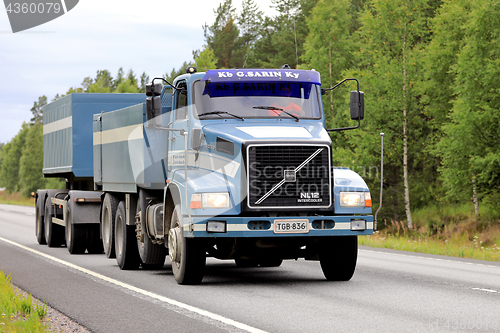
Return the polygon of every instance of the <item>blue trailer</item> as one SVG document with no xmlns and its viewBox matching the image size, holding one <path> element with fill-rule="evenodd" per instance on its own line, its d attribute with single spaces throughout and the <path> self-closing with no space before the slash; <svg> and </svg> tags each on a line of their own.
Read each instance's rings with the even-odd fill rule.
<svg viewBox="0 0 500 333">
<path fill-rule="evenodd" d="M 238 266 L 267 267 L 278 266 L 286 259 L 318 260 L 327 280 L 349 280 L 354 272 L 357 259 L 357 236 L 373 234 L 372 204 L 369 189 L 361 177 L 350 169 L 332 167 L 332 145 L 328 132 L 358 128 L 364 116 L 364 97 L 359 88 L 351 93 L 351 117 L 358 126 L 327 130 L 321 96 L 334 88 L 322 89 L 318 72 L 285 68 L 213 70 L 198 74 L 191 66 L 188 71 L 163 87 L 157 83 L 148 84 L 147 97 L 139 94 L 73 94 L 44 107 L 44 176 L 66 177 L 68 186 L 65 190 L 39 190 L 37 197 L 37 236 L 39 242 L 55 246 L 65 243 L 71 253 L 104 252 L 109 258 L 116 257 L 120 269 L 162 268 L 168 254 L 174 277 L 179 284 L 196 284 L 202 281 L 207 257 L 234 260 Z"/>
</svg>

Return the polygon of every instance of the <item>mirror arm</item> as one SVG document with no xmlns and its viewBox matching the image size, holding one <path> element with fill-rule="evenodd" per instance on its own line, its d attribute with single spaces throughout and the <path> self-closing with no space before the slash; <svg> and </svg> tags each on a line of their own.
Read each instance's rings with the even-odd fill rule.
<svg viewBox="0 0 500 333">
<path fill-rule="evenodd" d="M 354 127 L 337 128 L 333 129 L 326 129 L 327 132 L 333 132 L 347 130 L 355 129 L 359 128 L 361 123 L 359 118 L 358 120 L 358 125 Z"/>
<path fill-rule="evenodd" d="M 334 86 L 330 88 L 322 89 L 321 88 L 322 94 L 327 93 L 325 92 L 333 90 L 342 84 L 347 81 L 356 81 L 357 83 L 357 90 L 359 93 L 359 81 L 355 78 L 347 78 L 338 83 Z"/>
<path fill-rule="evenodd" d="M 154 87 L 154 81 L 157 80 L 161 80 L 163 81 L 173 88 L 173 89 L 178 90 L 182 90 L 182 88 L 180 88 L 176 87 L 168 81 L 166 79 L 158 77 L 154 77 L 151 82 Z M 153 96 L 152 101 L 152 109 L 155 110 L 155 101 L 154 97 L 156 96 Z M 158 128 L 159 129 L 168 130 L 165 128 Z M 156 124 L 154 124 L 154 127 L 157 128 L 156 126 Z M 175 131 L 172 129 L 170 129 L 170 131 Z M 181 130 L 181 134 L 183 133 Z"/>
<path fill-rule="evenodd" d="M 325 89 L 321 89 L 322 96 L 323 95 L 328 91 L 329 91 L 333 90 L 347 81 L 356 81 L 357 85 L 358 99 L 358 107 L 361 107 L 361 101 L 359 87 L 359 81 L 355 78 L 347 78 L 338 83 L 334 86 L 330 88 Z M 347 130 L 355 129 L 359 128 L 361 123 L 359 117 L 358 120 L 358 125 L 353 127 L 349 127 L 330 129 L 326 129 L 327 132 L 333 132 Z"/>
<path fill-rule="evenodd" d="M 152 83 L 154 86 L 154 81 L 157 80 L 161 80 L 169 85 L 174 89 L 177 90 L 181 90 L 182 88 L 175 87 L 175 86 L 165 79 L 164 78 L 156 77 L 157 78 L 153 78 Z"/>
</svg>

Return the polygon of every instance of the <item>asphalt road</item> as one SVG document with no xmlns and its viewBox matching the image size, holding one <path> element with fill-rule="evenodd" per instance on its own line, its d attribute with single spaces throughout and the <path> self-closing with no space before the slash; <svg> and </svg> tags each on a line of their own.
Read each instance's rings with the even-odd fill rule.
<svg viewBox="0 0 500 333">
<path fill-rule="evenodd" d="M 101 255 L 70 255 L 66 248 L 49 248 L 36 243 L 34 208 L 0 205 L 0 269 L 11 275 L 13 283 L 95 332 L 342 332 L 500 332 L 500 263 L 489 262 L 362 247 L 359 252 L 358 265 L 353 279 L 348 282 L 329 282 L 325 280 L 318 263 L 306 261 L 285 261 L 280 268 L 237 268 L 233 261 L 208 260 L 205 277 L 200 286 L 178 286 L 173 278 L 169 258 L 161 271 L 121 271 L 114 260 Z"/>
</svg>

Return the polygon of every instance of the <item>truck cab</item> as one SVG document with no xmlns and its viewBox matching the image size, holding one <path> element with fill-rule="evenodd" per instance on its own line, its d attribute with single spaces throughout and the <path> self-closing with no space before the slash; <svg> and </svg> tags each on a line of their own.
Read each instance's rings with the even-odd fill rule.
<svg viewBox="0 0 500 333">
<path fill-rule="evenodd" d="M 178 131 L 168 131 L 168 163 L 164 202 L 172 201 L 174 209 L 164 206 L 164 217 L 175 217 L 176 221 L 164 221 L 168 236 L 169 255 L 173 266 L 178 265 L 180 276 L 189 264 L 184 263 L 182 256 L 189 251 L 182 246 L 202 247 L 197 256 L 209 255 L 221 259 L 234 259 L 238 265 L 263 266 L 279 265 L 283 259 L 303 258 L 321 261 L 323 266 L 346 255 L 355 263 L 354 253 L 348 254 L 348 248 L 357 248 L 357 235 L 372 235 L 371 196 L 366 184 L 358 174 L 346 168 L 332 167 L 331 142 L 326 126 L 321 97 L 320 74 L 315 71 L 298 70 L 236 69 L 231 70 L 212 70 L 205 73 L 186 74 L 174 80 L 172 93 L 165 90 L 159 99 L 164 100 L 171 94 L 172 107 L 163 107 L 159 120 L 149 122 L 150 126 L 162 130 L 158 123 Z M 332 279 L 346 279 L 353 275 L 353 262 L 343 275 L 332 274 Z M 202 271 L 200 263 L 194 271 Z"/>
</svg>

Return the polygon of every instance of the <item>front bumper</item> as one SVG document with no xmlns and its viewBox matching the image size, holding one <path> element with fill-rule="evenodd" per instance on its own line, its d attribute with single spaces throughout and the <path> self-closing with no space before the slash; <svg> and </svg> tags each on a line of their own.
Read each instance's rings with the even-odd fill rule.
<svg viewBox="0 0 500 333">
<path fill-rule="evenodd" d="M 373 215 L 352 215 L 350 216 L 312 216 L 302 217 L 298 216 L 292 217 L 233 217 L 229 216 L 205 217 L 192 217 L 190 222 L 189 217 L 183 216 L 184 236 L 189 238 L 200 237 L 210 238 L 227 237 L 243 237 L 247 238 L 270 237 L 305 237 L 328 236 L 369 235 L 373 234 Z M 300 232 L 275 233 L 274 228 L 274 220 L 289 220 L 306 221 L 308 224 L 308 232 Z M 206 227 L 208 221 L 223 221 L 226 225 L 226 232 L 207 232 Z M 366 230 L 351 230 L 352 221 L 365 220 Z M 329 228 L 319 229 L 322 220 L 327 222 L 323 224 Z M 256 225 L 259 228 L 255 229 Z"/>
</svg>

